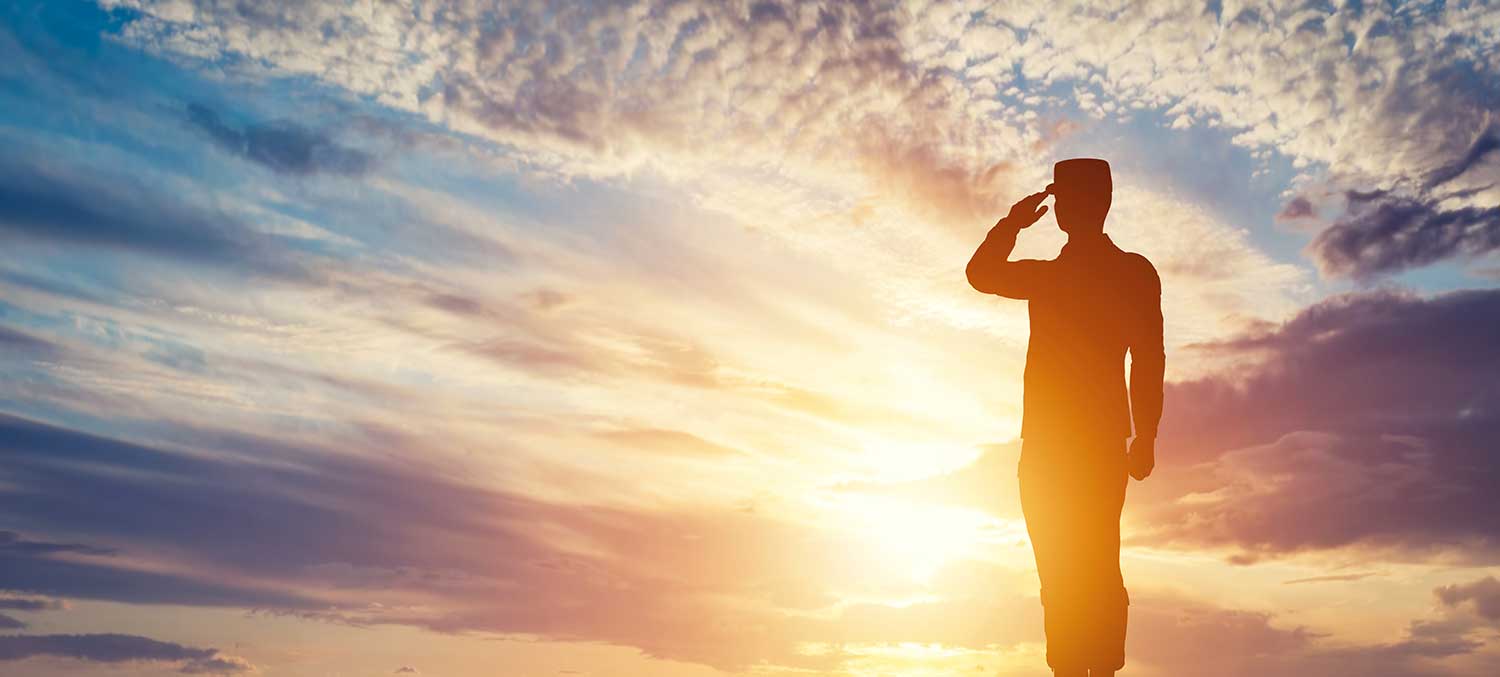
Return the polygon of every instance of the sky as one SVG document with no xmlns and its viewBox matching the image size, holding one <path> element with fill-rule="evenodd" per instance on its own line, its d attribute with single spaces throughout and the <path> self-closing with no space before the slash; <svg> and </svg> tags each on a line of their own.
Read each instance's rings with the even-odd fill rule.
<svg viewBox="0 0 1500 677">
<path fill-rule="evenodd" d="M 1026 305 L 973 291 L 962 270 L 990 226 L 1066 157 L 1107 157 L 1115 177 L 1109 236 L 1153 261 L 1163 282 L 1168 384 L 1155 474 L 1128 489 L 1121 561 L 1131 599 L 1127 676 L 1500 675 L 1500 184 L 1500 14 L 1483 2 L 984 2 L 823 3 L 647 1 L 596 2 L 106 0 L 3 4 L 0 27 L 0 673 L 22 675 L 881 676 L 1046 675 L 1037 582 L 1016 489 Z M 1021 235 L 1018 256 L 1051 258 L 1065 239 L 1050 215 Z"/>
</svg>

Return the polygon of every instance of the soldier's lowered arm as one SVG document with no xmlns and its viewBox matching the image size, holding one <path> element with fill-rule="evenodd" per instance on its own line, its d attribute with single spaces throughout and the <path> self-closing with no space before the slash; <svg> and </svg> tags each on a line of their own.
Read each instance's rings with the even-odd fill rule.
<svg viewBox="0 0 1500 677">
<path fill-rule="evenodd" d="M 1136 436 L 1151 439 L 1156 437 L 1163 406 L 1164 374 L 1164 344 L 1163 317 L 1161 307 L 1161 284 L 1158 274 L 1148 261 L 1141 257 L 1144 268 L 1141 285 L 1142 303 L 1141 316 L 1137 318 L 1137 329 L 1130 343 L 1131 367 L 1129 388 L 1132 414 Z"/>
</svg>

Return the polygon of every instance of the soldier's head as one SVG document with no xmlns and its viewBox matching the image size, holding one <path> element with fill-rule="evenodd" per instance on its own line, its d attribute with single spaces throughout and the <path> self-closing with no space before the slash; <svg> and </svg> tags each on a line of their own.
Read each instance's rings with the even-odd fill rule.
<svg viewBox="0 0 1500 677">
<path fill-rule="evenodd" d="M 1112 182 L 1109 165 L 1105 160 L 1092 158 L 1076 158 L 1057 162 L 1054 166 L 1054 182 L 1048 185 L 1047 191 L 1054 196 L 1053 212 L 1061 229 L 1071 234 L 1086 234 L 1092 232 L 1101 232 L 1111 204 L 1112 194 Z"/>
</svg>

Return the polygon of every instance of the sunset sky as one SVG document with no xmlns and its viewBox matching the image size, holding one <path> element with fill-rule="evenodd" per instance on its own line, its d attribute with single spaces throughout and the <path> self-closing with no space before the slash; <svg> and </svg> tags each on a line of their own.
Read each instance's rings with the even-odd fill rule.
<svg viewBox="0 0 1500 677">
<path fill-rule="evenodd" d="M 0 6 L 0 675 L 528 676 L 1046 676 L 1040 604 L 1015 484 L 1027 307 L 968 287 L 968 256 L 1014 200 L 1045 186 L 1057 159 L 1103 156 L 1113 164 L 1116 194 L 1106 230 L 1122 248 L 1147 255 L 1163 278 L 1168 384 L 1155 475 L 1128 488 L 1122 562 L 1131 602 L 1127 676 L 1478 676 L 1500 674 L 1500 15 L 1482 2 L 835 3 L 140 0 L 22 2 Z M 1021 234 L 1018 255 L 1050 259 L 1064 240 L 1051 215 Z"/>
</svg>

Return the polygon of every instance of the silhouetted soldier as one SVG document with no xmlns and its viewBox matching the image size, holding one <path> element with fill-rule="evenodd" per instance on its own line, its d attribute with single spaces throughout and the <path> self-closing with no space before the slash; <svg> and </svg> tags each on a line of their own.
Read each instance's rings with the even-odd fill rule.
<svg viewBox="0 0 1500 677">
<path fill-rule="evenodd" d="M 1054 165 L 1054 182 L 1045 190 L 1022 199 L 991 230 L 967 266 L 968 282 L 979 291 L 1028 301 L 1031 329 L 1024 380 L 1023 445 L 1018 471 L 1021 501 L 1040 577 L 1048 664 L 1058 677 L 1108 676 L 1123 666 L 1128 599 L 1119 567 L 1119 520 L 1129 476 L 1146 478 L 1154 466 L 1154 445 L 1162 404 L 1164 358 L 1159 276 L 1143 256 L 1122 251 L 1102 231 L 1111 201 L 1112 185 L 1108 163 L 1098 159 L 1070 159 Z M 1070 239 L 1054 260 L 1009 260 L 1019 230 L 1034 224 L 1049 209 L 1039 203 L 1053 194 L 1057 223 Z M 1132 360 L 1128 393 L 1123 366 L 1127 350 Z M 1133 417 L 1135 435 L 1127 457 L 1124 440 L 1130 436 Z"/>
</svg>

